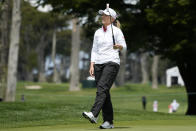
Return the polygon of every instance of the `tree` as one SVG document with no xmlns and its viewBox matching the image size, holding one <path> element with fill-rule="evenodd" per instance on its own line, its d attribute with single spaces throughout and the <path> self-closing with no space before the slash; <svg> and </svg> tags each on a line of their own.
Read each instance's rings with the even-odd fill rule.
<svg viewBox="0 0 196 131">
<path fill-rule="evenodd" d="M 152 87 L 153 89 L 157 89 L 158 87 L 158 69 L 159 57 L 160 56 L 157 55 L 153 56 L 152 70 Z"/>
<path fill-rule="evenodd" d="M 53 82 L 57 83 L 61 81 L 58 79 L 60 79 L 57 71 L 55 59 L 56 57 L 56 30 L 55 28 L 53 32 L 53 36 L 52 39 L 53 37 L 52 46 L 52 59 L 54 67 L 53 68 Z"/>
<path fill-rule="evenodd" d="M 56 49 L 57 35 L 57 31 L 60 30 L 61 32 L 62 28 L 63 28 L 67 26 L 67 25 L 66 21 L 68 20 L 68 16 L 58 15 L 60 14 L 55 14 L 53 13 L 54 18 L 52 23 L 53 29 L 53 35 L 52 39 L 53 37 L 52 44 L 52 60 L 54 65 L 53 70 L 53 82 L 58 83 L 62 80 L 60 80 L 60 75 L 58 71 L 57 71 L 55 59 L 56 59 Z"/>
<path fill-rule="evenodd" d="M 144 52 L 146 53 L 142 53 L 141 56 L 141 64 L 142 78 L 142 83 L 144 84 L 148 84 L 149 83 L 149 79 L 148 66 L 148 62 L 147 57 L 148 59 L 148 53 Z"/>
<path fill-rule="evenodd" d="M 28 76 L 24 78 L 30 78 L 29 80 L 31 79 L 32 75 L 32 70 L 36 68 L 39 72 L 38 79 L 41 83 L 42 82 L 46 81 L 45 76 L 45 54 L 46 54 L 45 50 L 47 46 L 52 40 L 53 39 L 48 39 L 52 37 L 51 29 L 54 29 L 52 28 L 50 22 L 51 24 L 52 15 L 49 13 L 39 12 L 36 8 L 31 6 L 28 2 L 23 2 L 22 11 L 22 24 L 21 29 L 22 27 L 21 37 L 21 41 L 20 46 L 21 48 L 19 60 L 21 70 L 25 73 L 23 74 Z"/>
<path fill-rule="evenodd" d="M 158 39 L 159 42 L 152 42 L 151 46 L 153 50 L 167 58 L 175 62 L 179 68 L 181 74 L 184 81 L 188 97 L 188 108 L 186 114 L 189 115 L 196 115 L 196 102 L 195 104 L 196 96 L 196 84 L 195 79 L 196 69 L 195 71 L 196 65 L 195 61 L 196 53 L 196 16 L 194 15 L 196 12 L 196 0 L 163 0 L 165 1 L 159 0 L 148 0 L 152 2 L 152 6 L 147 6 L 149 7 L 145 9 L 147 21 L 151 24 L 152 34 L 154 34 L 154 38 Z M 146 0 L 141 0 L 141 3 L 145 3 Z M 153 41 L 156 39 L 151 39 Z"/>
<path fill-rule="evenodd" d="M 60 72 L 60 76 L 61 80 L 66 81 L 68 80 L 66 75 L 68 70 L 70 66 L 70 62 L 71 50 L 71 42 L 72 36 L 71 38 L 72 32 L 71 30 L 61 30 L 63 31 L 58 31 L 57 34 L 58 38 L 57 41 L 56 51 L 61 57 L 62 55 L 61 59 Z M 51 52 L 50 50 L 49 52 Z"/>
<path fill-rule="evenodd" d="M 53 12 L 57 12 L 65 14 L 70 14 L 75 16 L 79 18 L 84 17 L 86 17 L 86 20 L 84 24 L 84 27 L 87 27 L 85 31 L 87 36 L 92 38 L 94 33 L 97 28 L 97 26 L 100 24 L 95 23 L 96 16 L 99 9 L 105 9 L 106 7 L 106 3 L 109 2 L 104 0 L 94 1 L 93 2 L 90 0 L 74 0 L 70 1 L 60 0 L 56 1 L 52 0 L 37 0 L 38 6 L 46 6 L 44 5 L 50 4 L 53 8 Z M 127 9 L 135 8 L 132 4 L 128 3 L 126 4 L 124 0 L 118 0 L 118 2 L 112 2 L 110 3 L 110 7 L 111 7 L 118 11 L 121 15 L 122 16 L 126 16 L 127 19 L 122 19 L 124 21 L 125 21 L 130 24 L 130 22 L 132 23 L 129 18 L 133 16 L 132 15 L 131 13 L 127 14 L 127 11 L 124 9 L 128 8 Z M 126 36 L 125 36 L 127 40 L 130 37 Z M 125 27 L 123 23 L 122 28 L 124 28 Z M 121 19 L 122 17 L 120 17 L 120 21 Z M 127 17 L 127 15 L 130 16 Z"/>
<path fill-rule="evenodd" d="M 1 21 L 0 26 L 0 70 L 0 98 L 3 99 L 4 99 L 5 95 L 6 84 L 7 74 L 7 58 L 9 42 L 9 30 L 10 28 L 11 6 L 10 2 L 8 0 L 1 3 L 0 4 L 0 16 Z"/>
<path fill-rule="evenodd" d="M 20 74 L 23 74 L 22 78 L 26 80 L 32 80 L 32 70 L 34 69 L 38 69 L 39 73 L 38 78 L 38 80 L 42 82 L 46 81 L 45 74 L 45 57 L 49 55 L 51 56 L 52 52 L 51 48 L 52 46 L 52 38 L 54 30 L 57 31 L 62 31 L 62 27 L 63 28 L 67 27 L 67 23 L 68 17 L 63 15 L 56 14 L 51 12 L 41 12 L 36 9 L 36 8 L 31 6 L 29 2 L 24 2 L 22 8 L 23 13 L 21 39 L 21 44 L 20 42 L 21 50 L 19 60 L 20 64 L 19 68 L 21 72 Z M 60 46 L 61 50 L 63 50 L 62 46 L 66 46 L 61 44 Z M 57 43 L 57 48 L 59 48 L 58 45 Z M 58 43 L 58 38 L 57 41 Z"/>
<path fill-rule="evenodd" d="M 6 0 L 6 1 L 2 3 L 1 8 L 1 21 L 0 25 L 1 33 L 1 37 L 0 56 L 1 64 L 6 65 L 7 61 L 7 56 L 9 41 L 9 33 L 10 25 L 9 27 L 11 20 L 10 22 L 11 12 L 11 2 L 10 2 Z"/>
<path fill-rule="evenodd" d="M 12 18 L 11 28 L 10 35 L 10 46 L 9 51 L 8 68 L 7 85 L 6 92 L 5 101 L 15 101 L 16 84 L 17 82 L 17 74 L 18 56 L 19 45 L 20 37 L 20 32 L 21 18 L 20 9 L 21 5 L 21 1 L 19 0 L 13 0 Z"/>
<path fill-rule="evenodd" d="M 75 17 L 72 21 L 73 25 L 72 34 L 72 44 L 71 57 L 70 74 L 71 75 L 70 78 L 70 86 L 69 90 L 71 91 L 75 91 L 80 90 L 79 85 L 79 58 L 80 42 L 80 25 L 78 23 L 78 19 L 76 18 Z"/>
</svg>

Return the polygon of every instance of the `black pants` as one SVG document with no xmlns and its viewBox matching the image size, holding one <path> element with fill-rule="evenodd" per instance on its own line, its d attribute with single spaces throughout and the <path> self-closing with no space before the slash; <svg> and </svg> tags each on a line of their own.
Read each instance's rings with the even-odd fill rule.
<svg viewBox="0 0 196 131">
<path fill-rule="evenodd" d="M 95 64 L 94 66 L 95 76 L 95 80 L 97 89 L 95 102 L 91 110 L 91 111 L 96 118 L 99 114 L 102 109 L 103 120 L 105 121 L 109 121 L 111 123 L 113 123 L 113 109 L 110 94 L 110 89 L 113 83 L 114 82 L 118 72 L 120 66 L 119 65 L 119 64 L 112 62 L 107 62 L 109 63 L 101 64 Z"/>
</svg>

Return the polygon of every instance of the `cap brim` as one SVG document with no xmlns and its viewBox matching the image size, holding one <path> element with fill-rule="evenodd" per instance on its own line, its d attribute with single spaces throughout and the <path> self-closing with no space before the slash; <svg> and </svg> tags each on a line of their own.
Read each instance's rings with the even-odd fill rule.
<svg viewBox="0 0 196 131">
<path fill-rule="evenodd" d="M 99 10 L 98 12 L 101 16 L 103 14 L 103 10 Z"/>
<path fill-rule="evenodd" d="M 105 14 L 106 15 L 110 15 L 109 12 L 107 12 L 103 10 L 99 10 L 98 12 L 100 15 Z"/>
</svg>

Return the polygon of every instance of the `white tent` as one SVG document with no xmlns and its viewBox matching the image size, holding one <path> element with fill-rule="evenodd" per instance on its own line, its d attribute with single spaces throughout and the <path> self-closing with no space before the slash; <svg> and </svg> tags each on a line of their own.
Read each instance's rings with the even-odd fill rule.
<svg viewBox="0 0 196 131">
<path fill-rule="evenodd" d="M 171 87 L 173 85 L 179 85 L 184 86 L 184 82 L 180 74 L 178 67 L 176 66 L 177 67 L 173 67 L 166 70 L 166 85 L 167 87 Z"/>
</svg>

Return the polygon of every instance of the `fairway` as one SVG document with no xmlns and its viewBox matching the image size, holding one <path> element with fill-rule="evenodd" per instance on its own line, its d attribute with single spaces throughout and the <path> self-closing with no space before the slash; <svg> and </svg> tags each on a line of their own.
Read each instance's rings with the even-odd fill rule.
<svg viewBox="0 0 196 131">
<path fill-rule="evenodd" d="M 68 84 L 37 83 L 23 82 L 19 82 L 17 90 L 17 97 L 16 102 L 10 103 L 0 103 L 0 131 L 88 131 L 101 130 L 98 128 L 102 122 L 102 118 L 101 113 L 99 117 L 98 124 L 92 124 L 81 116 L 83 111 L 88 111 L 91 107 L 95 98 L 96 89 L 82 89 L 81 91 L 73 92 L 68 92 Z M 169 89 L 164 86 L 160 86 L 159 89 L 155 90 L 151 89 L 150 85 L 132 84 L 126 84 L 125 86 L 111 89 L 111 95 L 113 103 L 114 111 L 114 124 L 115 128 L 112 130 L 127 131 L 196 131 L 196 116 L 188 116 L 184 115 L 186 111 L 187 105 L 186 101 L 187 101 L 185 90 L 183 87 L 177 87 Z M 172 114 L 168 114 L 168 103 L 169 105 L 174 98 L 180 103 L 180 107 L 177 112 Z M 144 111 L 141 104 L 141 98 L 145 95 L 147 99 L 147 109 Z M 26 89 L 25 86 L 30 85 L 36 85 L 41 85 L 42 88 L 38 90 L 34 90 Z M 154 100 L 158 100 L 158 112 L 152 112 L 152 104 Z M 25 95 L 24 96 L 24 102 L 21 101 L 21 96 Z"/>
</svg>

